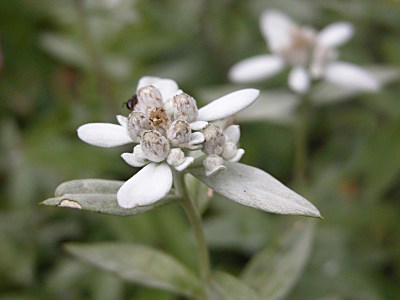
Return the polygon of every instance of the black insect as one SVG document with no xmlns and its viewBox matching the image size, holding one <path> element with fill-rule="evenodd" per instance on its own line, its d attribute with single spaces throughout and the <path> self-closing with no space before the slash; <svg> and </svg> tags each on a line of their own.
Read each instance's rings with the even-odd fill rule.
<svg viewBox="0 0 400 300">
<path fill-rule="evenodd" d="M 133 111 L 138 102 L 138 99 L 136 94 L 132 96 L 128 101 L 124 103 L 126 106 L 130 111 Z"/>
</svg>

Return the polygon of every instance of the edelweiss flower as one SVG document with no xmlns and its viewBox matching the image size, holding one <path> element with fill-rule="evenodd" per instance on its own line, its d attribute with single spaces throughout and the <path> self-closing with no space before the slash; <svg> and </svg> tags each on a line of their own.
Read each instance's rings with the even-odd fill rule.
<svg viewBox="0 0 400 300">
<path fill-rule="evenodd" d="M 149 205 L 165 197 L 171 189 L 173 181 L 172 170 L 183 171 L 194 161 L 193 157 L 185 156 L 184 149 L 195 150 L 205 147 L 204 151 L 208 154 L 208 162 L 205 162 L 206 174 L 213 174 L 218 170 L 222 168 L 223 158 L 232 161 L 238 161 L 245 151 L 241 149 L 237 150 L 236 145 L 240 134 L 237 127 L 228 127 L 224 135 L 218 126 L 206 122 L 227 117 L 239 111 L 254 102 L 259 92 L 253 89 L 240 90 L 220 98 L 199 110 L 193 98 L 179 90 L 176 84 L 173 80 L 150 77 L 145 77 L 140 80 L 137 91 L 137 102 L 128 118 L 121 116 L 117 116 L 120 125 L 101 123 L 93 123 L 84 125 L 78 128 L 78 136 L 84 141 L 90 144 L 103 147 L 111 147 L 133 142 L 140 144 L 135 146 L 133 152 L 122 154 L 122 158 L 130 165 L 144 168 L 122 185 L 117 194 L 118 204 L 124 208 Z M 211 162 L 211 155 L 215 155 L 216 162 Z M 210 128 L 219 133 L 213 135 Z M 203 132 L 191 132 L 201 128 Z"/>
<path fill-rule="evenodd" d="M 311 79 L 319 79 L 323 78 L 328 81 L 349 88 L 370 91 L 375 91 L 379 89 L 379 82 L 367 71 L 353 64 L 335 61 L 338 57 L 337 48 L 347 42 L 353 34 L 353 28 L 351 24 L 343 22 L 334 23 L 326 27 L 318 33 L 312 28 L 305 26 L 300 26 L 283 14 L 277 11 L 271 10 L 263 13 L 260 20 L 261 31 L 269 46 L 272 55 L 260 55 L 248 58 L 238 63 L 231 68 L 229 75 L 231 80 L 237 82 L 248 82 L 260 80 L 270 77 L 281 71 L 288 65 L 292 67 L 288 80 L 289 87 L 297 93 L 304 93 L 308 91 Z"/>
<path fill-rule="evenodd" d="M 177 117 L 188 114 L 187 122 L 189 122 L 192 130 L 199 130 L 203 128 L 208 124 L 207 122 L 226 118 L 244 109 L 253 103 L 259 95 L 259 91 L 255 89 L 243 89 L 231 93 L 217 99 L 198 110 L 197 113 L 184 112 L 179 106 L 176 110 Z M 139 137 L 132 131 L 132 127 L 128 127 L 128 118 L 118 115 L 117 118 L 119 124 L 103 123 L 91 123 L 83 125 L 78 128 L 78 136 L 85 142 L 95 146 L 109 148 L 131 143 L 139 143 Z M 161 96 L 161 101 L 156 105 L 161 106 L 162 102 L 168 116 L 174 113 L 173 100 L 178 98 L 178 103 L 181 98 L 179 95 L 184 94 L 178 87 L 177 83 L 170 79 L 166 79 L 155 77 L 144 77 L 140 79 L 137 89 L 137 93 L 143 88 L 150 86 L 156 87 Z M 138 107 L 136 111 L 143 112 L 143 106 L 149 104 L 145 95 L 138 95 L 139 100 Z M 135 122 L 140 122 L 140 115 L 134 117 Z M 187 107 L 194 107 L 190 105 Z"/>
</svg>

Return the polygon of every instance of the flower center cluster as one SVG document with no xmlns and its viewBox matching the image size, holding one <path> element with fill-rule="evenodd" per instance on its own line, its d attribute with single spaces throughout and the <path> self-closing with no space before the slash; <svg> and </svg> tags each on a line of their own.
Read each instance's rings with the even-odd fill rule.
<svg viewBox="0 0 400 300">
<path fill-rule="evenodd" d="M 138 90 L 137 95 L 138 103 L 128 117 L 127 128 L 129 135 L 134 138 L 139 139 L 141 149 L 148 160 L 155 162 L 160 162 L 166 160 L 172 148 L 186 148 L 191 149 L 192 133 L 189 123 L 196 120 L 198 111 L 196 101 L 190 96 L 184 93 L 179 93 L 172 98 L 173 109 L 169 114 L 164 106 L 164 100 L 159 90 L 153 86 L 145 86 Z M 203 142 L 202 138 L 199 143 Z"/>
<path fill-rule="evenodd" d="M 224 168 L 224 160 L 233 161 L 238 161 L 244 153 L 244 149 L 238 149 L 236 145 L 240 134 L 239 127 L 232 125 L 223 131 L 218 125 L 205 122 L 200 128 L 197 123 L 198 113 L 197 105 L 194 98 L 180 91 L 170 99 L 163 99 L 159 90 L 153 86 L 145 86 L 138 90 L 137 95 L 138 100 L 127 120 L 127 127 L 128 133 L 133 140 L 141 142 L 134 148 L 130 163 L 134 166 L 142 166 L 150 162 L 160 163 L 165 161 L 177 170 L 182 171 L 194 161 L 194 157 L 186 156 L 183 150 L 196 150 L 201 149 L 206 155 L 203 161 L 206 175 L 211 175 Z M 193 132 L 191 126 L 197 130 Z M 168 104 L 172 106 L 167 109 Z"/>
<path fill-rule="evenodd" d="M 306 65 L 310 63 L 312 56 L 312 51 L 315 45 L 316 37 L 316 33 L 312 28 L 306 27 L 301 27 L 293 26 L 290 33 L 291 37 L 291 44 L 286 48 L 282 50 L 281 55 L 287 59 L 291 63 L 295 65 Z"/>
</svg>

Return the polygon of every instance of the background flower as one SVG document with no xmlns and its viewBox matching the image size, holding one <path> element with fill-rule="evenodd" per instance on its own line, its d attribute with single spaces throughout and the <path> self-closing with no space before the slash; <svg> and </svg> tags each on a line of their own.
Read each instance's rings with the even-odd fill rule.
<svg viewBox="0 0 400 300">
<path fill-rule="evenodd" d="M 374 76 L 360 67 L 349 63 L 337 62 L 338 53 L 337 48 L 347 42 L 353 34 L 353 27 L 350 23 L 340 22 L 334 23 L 317 32 L 311 27 L 298 25 L 282 12 L 274 10 L 269 10 L 262 13 L 260 20 L 261 31 L 273 55 L 260 55 L 248 58 L 236 64 L 231 68 L 229 76 L 232 81 L 239 82 L 250 82 L 265 79 L 275 75 L 280 72 L 287 66 L 291 67 L 288 79 L 288 85 L 294 92 L 304 93 L 309 90 L 311 80 L 322 78 L 335 84 L 358 90 L 375 91 L 379 90 L 380 84 Z"/>
</svg>

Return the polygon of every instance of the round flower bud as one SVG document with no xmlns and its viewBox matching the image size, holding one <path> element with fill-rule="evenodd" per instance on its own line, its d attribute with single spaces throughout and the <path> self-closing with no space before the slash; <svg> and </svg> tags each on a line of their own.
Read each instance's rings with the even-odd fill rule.
<svg viewBox="0 0 400 300">
<path fill-rule="evenodd" d="M 174 117 L 175 121 L 176 120 L 180 119 L 188 122 L 192 122 L 196 120 L 198 115 L 198 111 L 195 99 L 189 95 L 183 92 L 178 94 L 173 97 Z"/>
<path fill-rule="evenodd" d="M 189 143 L 191 134 L 191 130 L 190 126 L 186 121 L 182 120 L 175 120 L 171 125 L 168 130 L 167 134 L 168 138 L 173 146 L 178 146 L 182 145 L 187 144 Z"/>
<path fill-rule="evenodd" d="M 168 140 L 163 136 L 159 132 L 150 130 L 145 132 L 144 133 L 141 140 L 141 144 L 142 149 L 148 160 L 155 162 L 160 162 L 164 160 L 168 155 L 170 151 L 170 146 Z"/>
<path fill-rule="evenodd" d="M 203 161 L 203 165 L 205 169 L 206 176 L 209 176 L 213 174 L 222 169 L 226 168 L 223 164 L 224 161 L 223 158 L 217 155 L 208 155 Z"/>
<path fill-rule="evenodd" d="M 141 146 L 142 145 L 136 145 L 133 150 L 133 159 L 137 162 L 141 163 L 145 163 L 147 158 L 146 155 L 143 150 Z"/>
<path fill-rule="evenodd" d="M 222 153 L 223 158 L 225 158 L 227 160 L 233 159 L 236 156 L 237 152 L 237 147 L 234 143 L 230 142 L 227 142 L 225 145 L 225 146 Z"/>
<path fill-rule="evenodd" d="M 145 113 L 150 109 L 157 107 L 163 107 L 163 101 L 162 96 L 159 90 L 155 87 L 151 85 L 140 88 L 137 92 L 138 103 L 135 107 L 135 109 Z"/>
<path fill-rule="evenodd" d="M 134 141 L 135 140 L 139 137 L 140 138 L 144 132 L 145 131 L 149 129 L 149 122 L 146 116 L 142 112 L 134 111 L 129 114 L 127 122 L 127 127 L 128 133 L 131 137 Z"/>
<path fill-rule="evenodd" d="M 173 166 L 177 166 L 183 163 L 185 158 L 184 152 L 180 149 L 178 148 L 174 148 L 173 150 L 172 148 L 167 158 L 167 163 Z"/>
<path fill-rule="evenodd" d="M 205 140 L 203 144 L 203 149 L 205 153 L 209 154 L 213 154 L 220 155 L 223 151 L 226 141 L 225 135 L 224 134 L 220 128 L 216 125 L 212 124 L 208 124 L 202 131 Z"/>
</svg>

